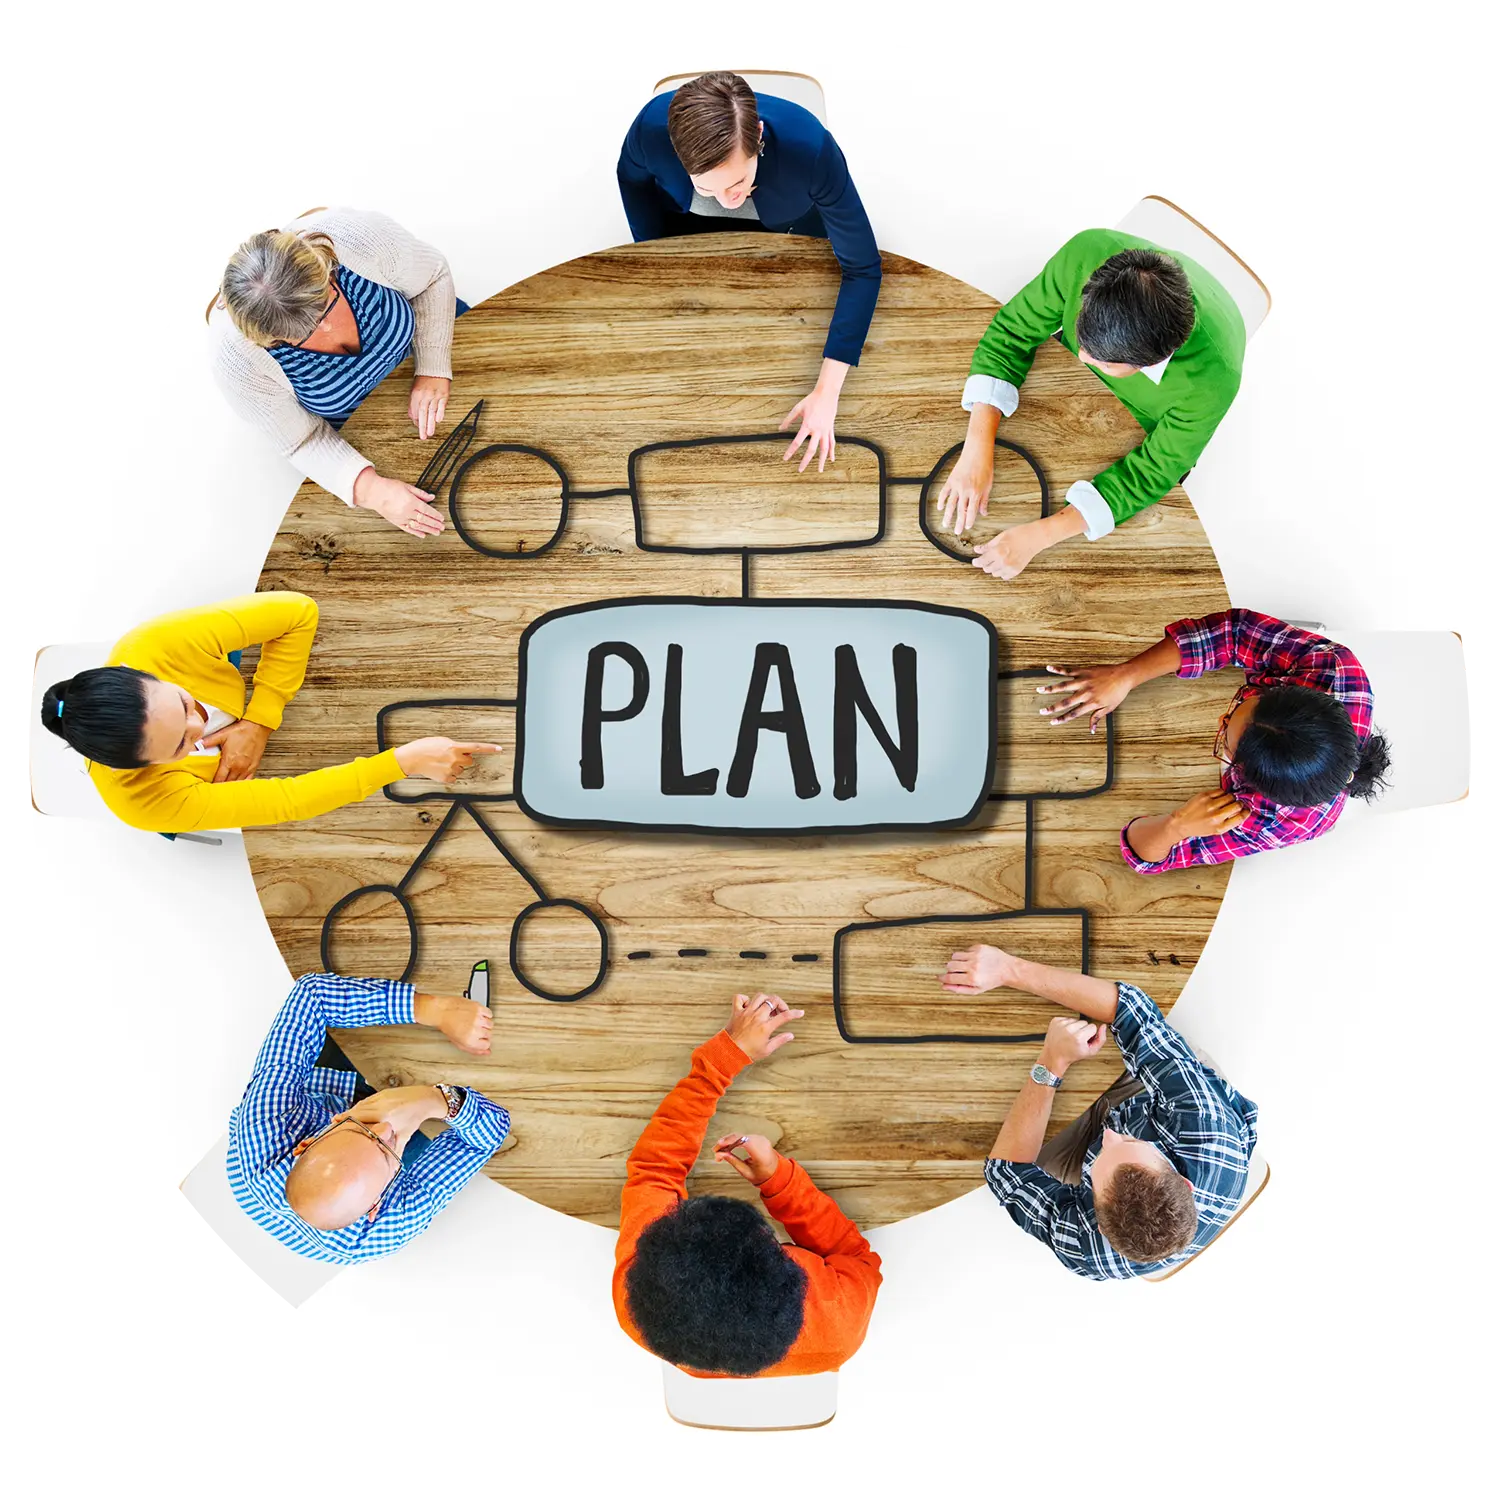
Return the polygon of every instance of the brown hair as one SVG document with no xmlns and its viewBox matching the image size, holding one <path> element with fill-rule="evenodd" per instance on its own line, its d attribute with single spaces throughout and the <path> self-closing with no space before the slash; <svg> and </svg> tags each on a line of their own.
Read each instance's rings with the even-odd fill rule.
<svg viewBox="0 0 1500 1500">
<path fill-rule="evenodd" d="M 1170 1167 L 1152 1171 L 1136 1165 L 1124 1165 L 1113 1174 L 1106 1193 L 1095 1197 L 1095 1211 L 1099 1228 L 1114 1249 L 1131 1261 L 1147 1264 L 1165 1259 L 1187 1248 L 1196 1233 L 1198 1218 L 1190 1182 Z"/>
<path fill-rule="evenodd" d="M 754 93 L 743 78 L 731 72 L 711 72 L 678 87 L 667 110 L 670 142 L 688 174 L 695 175 L 710 171 L 725 162 L 737 150 L 748 157 L 758 154 L 760 144 L 759 117 Z"/>
</svg>

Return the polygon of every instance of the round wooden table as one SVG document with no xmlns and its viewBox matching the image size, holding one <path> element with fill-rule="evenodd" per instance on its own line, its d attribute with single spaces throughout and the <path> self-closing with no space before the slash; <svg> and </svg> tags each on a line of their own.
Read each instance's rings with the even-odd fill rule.
<svg viewBox="0 0 1500 1500">
<path fill-rule="evenodd" d="M 998 1039 L 1042 1032 L 1052 1009 L 1027 995 L 948 996 L 936 979 L 951 950 L 979 940 L 1138 983 L 1168 1008 L 1203 948 L 1229 873 L 1212 867 L 1143 879 L 1121 862 L 1117 832 L 1131 814 L 1168 808 L 1212 781 L 1211 731 L 1232 684 L 1157 682 L 1131 695 L 1108 736 L 1041 723 L 1031 669 L 1119 660 L 1150 644 L 1169 620 L 1228 606 L 1223 580 L 1188 498 L 1180 489 L 1100 543 L 1068 542 L 1004 584 L 971 568 L 928 511 L 966 426 L 958 400 L 972 350 L 997 305 L 970 285 L 890 254 L 870 339 L 840 403 L 838 460 L 821 476 L 778 462 L 785 441 L 698 442 L 768 434 L 814 383 L 839 278 L 827 242 L 764 234 L 715 233 L 603 251 L 543 272 L 493 297 L 457 321 L 447 433 L 483 398 L 472 443 L 460 488 L 463 527 L 422 543 L 304 483 L 265 561 L 260 588 L 301 590 L 318 600 L 322 619 L 305 684 L 266 754 L 265 775 L 313 769 L 430 732 L 498 741 L 508 749 L 451 790 L 416 781 L 304 824 L 245 831 L 265 916 L 293 974 L 320 969 L 326 916 L 330 965 L 345 973 L 411 977 L 423 989 L 462 993 L 475 961 L 489 960 L 495 1024 L 493 1056 L 475 1060 L 418 1027 L 339 1032 L 340 1044 L 376 1087 L 443 1080 L 481 1088 L 513 1113 L 515 1144 L 490 1163 L 492 1177 L 556 1210 L 614 1226 L 627 1154 L 647 1118 L 741 991 L 772 990 L 806 1011 L 793 1043 L 737 1080 L 709 1132 L 764 1132 L 866 1227 L 921 1212 L 982 1184 L 981 1164 L 1037 1046 Z M 998 632 L 996 794 L 965 827 L 783 837 L 542 826 L 513 800 L 518 650 L 526 627 L 551 610 L 639 596 L 741 600 L 910 601 L 980 612 Z M 1136 423 L 1094 375 L 1057 343 L 1046 344 L 1001 435 L 1036 459 L 1053 501 L 1139 441 Z M 405 413 L 411 369 L 405 364 L 355 413 L 345 433 L 384 473 L 417 480 L 440 443 L 418 441 Z M 1041 486 L 1023 456 L 1001 449 L 987 533 L 1041 513 Z M 1113 1047 L 1067 1074 L 1053 1129 L 1075 1116 L 1120 1069 Z M 705 1160 L 692 1189 L 749 1196 L 739 1176 Z"/>
</svg>

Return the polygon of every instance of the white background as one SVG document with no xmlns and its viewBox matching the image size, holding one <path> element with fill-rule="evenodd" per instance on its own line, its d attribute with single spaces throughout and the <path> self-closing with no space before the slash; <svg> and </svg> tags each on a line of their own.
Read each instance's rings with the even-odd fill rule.
<svg viewBox="0 0 1500 1500">
<path fill-rule="evenodd" d="M 509 1494 L 992 1493 L 1476 1493 L 1492 1363 L 1495 981 L 1479 954 L 1493 917 L 1494 421 L 1493 47 L 1467 6 L 1111 6 L 825 7 L 295 6 L 33 8 L 9 29 L 4 97 L 9 515 L 3 694 L 10 977 L 6 1023 L 9 1423 L 6 1457 L 33 1493 L 228 1496 L 338 1485 L 338 1493 Z M 627 235 L 612 176 L 620 137 L 658 75 L 714 65 L 815 73 L 881 243 L 1006 297 L 1076 228 L 1113 221 L 1147 191 L 1178 201 L 1237 247 L 1271 285 L 1276 307 L 1250 349 L 1243 391 L 1190 483 L 1236 603 L 1347 626 L 1458 629 L 1467 649 L 1478 758 L 1466 803 L 1347 824 L 1326 841 L 1242 867 L 1191 990 L 1199 1037 L 1261 1107 L 1273 1185 L 1223 1245 L 1169 1285 L 1099 1286 L 1069 1278 L 982 1193 L 875 1236 L 887 1276 L 867 1345 L 842 1376 L 840 1416 L 826 1430 L 760 1439 L 687 1431 L 665 1418 L 656 1366 L 613 1326 L 609 1236 L 497 1190 L 501 1232 L 457 1209 L 399 1257 L 340 1278 L 295 1315 L 245 1272 L 181 1200 L 176 1183 L 220 1132 L 288 981 L 238 851 L 193 849 L 99 823 L 43 821 L 25 801 L 26 701 L 34 649 L 52 641 L 110 639 L 155 611 L 251 589 L 295 479 L 225 408 L 204 370 L 202 313 L 227 254 L 244 235 L 317 203 L 380 207 L 446 251 L 467 300 Z"/>
</svg>

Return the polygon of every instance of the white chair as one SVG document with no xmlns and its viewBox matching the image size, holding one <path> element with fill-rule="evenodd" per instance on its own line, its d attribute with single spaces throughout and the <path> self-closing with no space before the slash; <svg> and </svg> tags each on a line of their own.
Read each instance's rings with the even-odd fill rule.
<svg viewBox="0 0 1500 1500">
<path fill-rule="evenodd" d="M 103 665 L 110 649 L 109 643 L 97 642 L 47 646 L 36 652 L 30 722 L 30 792 L 33 808 L 43 815 L 77 817 L 112 821 L 114 816 L 100 797 L 87 770 L 87 763 L 61 739 L 43 726 L 40 715 L 43 696 L 50 685 L 69 679 L 84 670 Z M 189 842 L 219 846 L 224 840 L 215 834 L 182 833 L 164 836 Z"/>
<path fill-rule="evenodd" d="M 773 95 L 799 105 L 815 115 L 822 123 L 827 124 L 825 99 L 821 85 L 811 76 L 793 72 L 724 70 L 737 72 L 755 92 Z M 695 72 L 675 74 L 662 79 L 653 88 L 653 97 L 671 91 L 711 70 L 699 70 Z"/>
<path fill-rule="evenodd" d="M 1240 1218 L 1263 1191 L 1270 1179 L 1270 1169 L 1258 1148 L 1252 1154 L 1248 1170 L 1246 1192 L 1236 1212 L 1220 1229 L 1215 1237 L 1188 1259 L 1166 1270 L 1148 1275 L 1140 1279 L 1151 1282 L 1158 1282 L 1169 1279 L 1196 1262 L 1207 1250 L 1217 1243 Z"/>
<path fill-rule="evenodd" d="M 1164 198 L 1154 195 L 1144 198 L 1115 226 L 1118 230 L 1150 241 L 1169 251 L 1179 251 L 1205 268 L 1230 294 L 1240 311 L 1245 326 L 1247 342 L 1261 324 L 1271 307 L 1270 291 L 1251 268 L 1234 251 L 1198 221 Z"/>
<path fill-rule="evenodd" d="M 1369 805 L 1351 798 L 1349 809 L 1386 813 L 1456 801 L 1467 796 L 1469 781 L 1469 711 L 1462 639 L 1451 631 L 1350 631 L 1322 629 L 1325 634 L 1352 650 L 1369 676 L 1374 698 L 1374 724 L 1390 741 L 1391 766 L 1386 791 Z"/>
<path fill-rule="evenodd" d="M 218 1236 L 249 1269 L 294 1307 L 301 1305 L 345 1268 L 337 1264 L 309 1259 L 285 1247 L 243 1211 L 230 1188 L 226 1165 L 228 1138 L 227 1132 L 192 1170 L 180 1185 L 181 1192 Z"/>
<path fill-rule="evenodd" d="M 837 1372 L 798 1376 L 737 1378 L 699 1378 L 663 1361 L 663 1375 L 666 1406 L 671 1417 L 682 1425 L 719 1430 L 752 1431 L 784 1431 L 820 1427 L 831 1421 L 837 1412 Z"/>
</svg>

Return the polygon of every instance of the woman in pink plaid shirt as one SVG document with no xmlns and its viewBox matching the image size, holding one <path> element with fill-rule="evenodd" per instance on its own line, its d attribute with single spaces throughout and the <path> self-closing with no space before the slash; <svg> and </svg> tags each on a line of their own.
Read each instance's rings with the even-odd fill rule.
<svg viewBox="0 0 1500 1500">
<path fill-rule="evenodd" d="M 1091 733 L 1139 684 L 1171 672 L 1184 679 L 1229 666 L 1242 667 L 1247 678 L 1219 722 L 1213 753 L 1222 766 L 1219 789 L 1197 793 L 1178 810 L 1132 819 L 1120 833 L 1121 855 L 1137 872 L 1150 873 L 1234 859 L 1317 837 L 1333 826 L 1351 795 L 1369 800 L 1378 794 L 1389 766 L 1389 745 L 1372 726 L 1373 699 L 1367 674 L 1348 648 L 1264 614 L 1238 609 L 1170 624 L 1162 641 L 1123 664 L 1076 670 L 1049 668 L 1063 679 L 1038 691 L 1065 696 L 1040 712 L 1056 725 L 1088 715 Z"/>
</svg>

